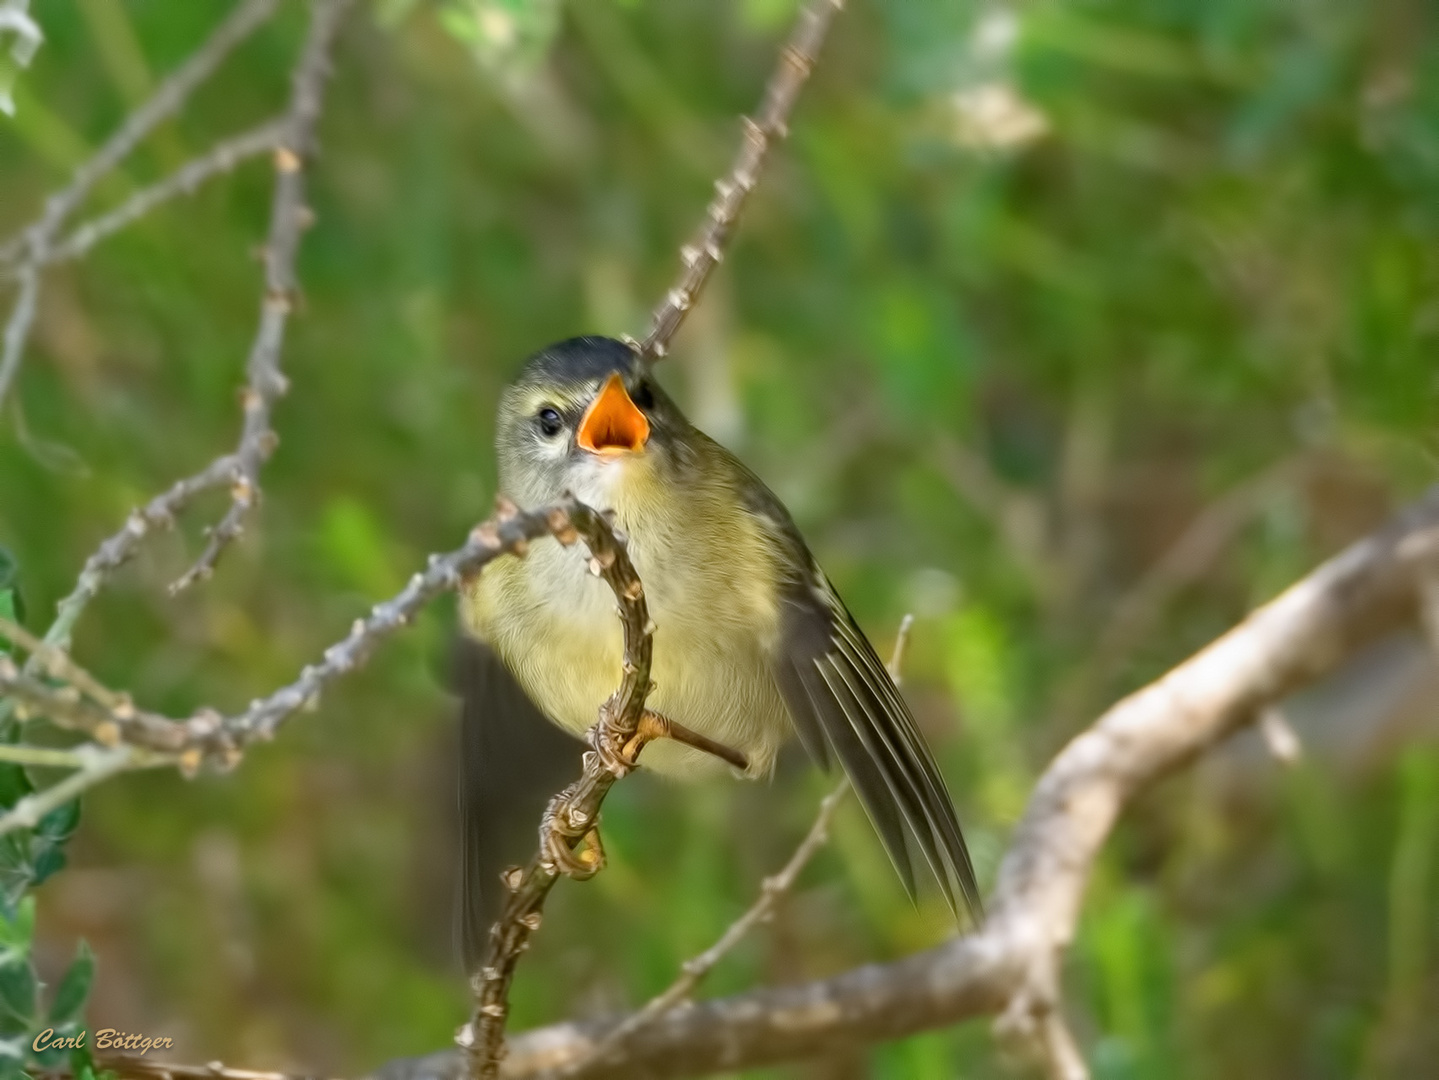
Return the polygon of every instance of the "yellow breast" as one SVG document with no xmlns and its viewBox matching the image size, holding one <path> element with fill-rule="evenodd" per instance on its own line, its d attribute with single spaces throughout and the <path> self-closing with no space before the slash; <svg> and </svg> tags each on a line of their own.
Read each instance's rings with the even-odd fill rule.
<svg viewBox="0 0 1439 1080">
<path fill-rule="evenodd" d="M 751 759 L 750 775 L 765 775 L 789 730 L 788 717 L 767 663 L 778 629 L 776 556 L 758 526 L 719 484 L 700 484 L 664 499 L 638 470 L 623 483 L 609 482 L 602 490 L 576 491 L 587 502 L 605 497 L 628 538 L 628 551 L 644 584 L 655 631 L 650 707 L 744 753 Z M 467 591 L 461 610 L 467 629 L 493 647 L 538 707 L 560 726 L 579 734 L 595 722 L 599 705 L 615 690 L 621 679 L 622 634 L 611 589 L 587 571 L 587 551 L 541 540 L 524 560 L 508 558 L 491 565 Z M 644 763 L 657 771 L 676 774 L 724 770 L 718 760 L 672 743 L 647 748 Z"/>
</svg>

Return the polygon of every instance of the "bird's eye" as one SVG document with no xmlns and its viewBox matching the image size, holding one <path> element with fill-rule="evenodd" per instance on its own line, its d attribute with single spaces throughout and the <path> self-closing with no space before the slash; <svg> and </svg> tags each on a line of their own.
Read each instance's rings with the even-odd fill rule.
<svg viewBox="0 0 1439 1080">
<path fill-rule="evenodd" d="M 632 396 L 633 402 L 640 408 L 647 411 L 654 407 L 654 398 L 653 391 L 648 381 L 641 381 L 637 385 Z"/>
<path fill-rule="evenodd" d="M 536 422 L 542 434 L 547 437 L 553 437 L 559 434 L 563 428 L 563 421 L 558 411 L 551 407 L 544 407 L 536 415 Z"/>
</svg>

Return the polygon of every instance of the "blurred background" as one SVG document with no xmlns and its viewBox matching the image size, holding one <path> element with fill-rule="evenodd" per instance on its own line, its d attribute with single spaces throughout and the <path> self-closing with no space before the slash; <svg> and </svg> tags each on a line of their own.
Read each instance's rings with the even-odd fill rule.
<svg viewBox="0 0 1439 1080">
<path fill-rule="evenodd" d="M 723 266 L 661 375 L 698 423 L 737 452 L 781 494 L 882 654 L 905 611 L 915 613 L 906 689 L 951 782 L 986 887 L 1035 777 L 1062 743 L 1122 694 L 1168 669 L 1424 488 L 1439 457 L 1439 12 L 1421 0 L 1033 0 L 851 0 Z M 74 650 L 102 679 L 175 716 L 206 702 L 231 710 L 281 683 L 488 511 L 493 492 L 492 419 L 498 390 L 531 350 L 579 332 L 640 332 L 756 101 L 796 5 L 792 0 L 375 0 L 360 6 L 341 38 L 311 189 L 318 220 L 300 254 L 304 300 L 283 357 L 290 378 L 262 511 L 211 582 L 174 600 L 165 595 L 225 503 L 214 495 L 121 574 L 81 621 Z M 468 1007 L 453 943 L 455 703 L 445 690 L 454 606 L 442 605 L 229 777 L 128 774 L 89 796 L 67 869 L 40 887 L 38 964 L 53 981 L 84 937 L 100 958 L 90 1023 L 174 1038 L 177 1059 L 348 1075 L 447 1045 Z M 1286 768 L 1249 735 L 1149 793 L 1124 820 L 1096 872 L 1066 975 L 1076 1026 L 1099 1078 L 1439 1076 L 1439 675 L 1420 636 L 1385 641 L 1285 708 L 1305 751 Z M 42 629 L 88 553 L 142 500 L 234 444 L 243 364 L 257 312 L 271 170 L 262 160 L 166 206 L 48 277 L 36 331 L 0 435 L 0 541 L 13 555 L 32 628 Z M 739 913 L 804 832 L 827 782 L 796 758 L 770 784 L 675 789 L 642 774 L 618 786 L 604 810 L 610 869 L 588 884 L 561 884 L 515 989 L 516 1027 L 621 1009 L 659 990 Z M 77 0 L 32 7 L 45 38 L 0 120 L 0 233 L 17 229 L 229 9 L 221 0 Z M 907 902 L 863 816 L 852 806 L 781 915 L 716 972 L 707 993 L 813 977 L 938 943 L 953 927 L 937 897 Z M 100 209 L 282 106 L 305 11 L 291 2 L 96 194 Z M 756 1077 L 1012 1076 L 983 1021 Z"/>
</svg>

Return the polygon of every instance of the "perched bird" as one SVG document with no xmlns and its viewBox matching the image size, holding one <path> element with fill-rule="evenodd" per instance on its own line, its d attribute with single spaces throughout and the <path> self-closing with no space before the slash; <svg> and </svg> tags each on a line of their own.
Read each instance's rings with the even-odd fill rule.
<svg viewBox="0 0 1439 1080">
<path fill-rule="evenodd" d="M 904 837 L 906 825 L 952 908 L 955 885 L 976 922 L 981 908 L 974 873 L 946 785 L 903 699 L 876 653 L 813 558 L 784 506 L 752 471 L 690 423 L 625 343 L 600 336 L 561 341 L 531 356 L 498 405 L 497 442 L 500 492 L 521 506 L 540 507 L 569 493 L 598 510 L 612 511 L 643 584 L 655 630 L 650 708 L 743 755 L 747 777 L 765 777 L 792 732 L 820 765 L 839 759 L 911 895 L 915 884 Z M 480 814 L 495 805 L 480 773 L 495 777 L 503 747 L 488 745 L 499 714 L 534 713 L 579 736 L 621 680 L 622 633 L 610 587 L 589 573 L 583 547 L 536 543 L 524 559 L 498 560 L 468 586 L 460 604 L 464 628 L 483 645 L 465 709 L 465 831 L 476 837 Z M 641 764 L 657 773 L 681 778 L 733 770 L 718 757 L 668 739 L 646 747 Z M 466 952 L 475 954 L 483 940 L 481 926 L 466 926 Z M 467 871 L 466 891 L 486 886 Z M 485 863 L 472 852 L 468 868 Z"/>
</svg>

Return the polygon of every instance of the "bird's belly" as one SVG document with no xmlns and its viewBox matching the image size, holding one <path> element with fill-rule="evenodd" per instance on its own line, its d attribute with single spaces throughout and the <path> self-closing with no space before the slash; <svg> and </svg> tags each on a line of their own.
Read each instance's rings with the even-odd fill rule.
<svg viewBox="0 0 1439 1080">
<path fill-rule="evenodd" d="M 696 606 L 692 595 L 685 596 L 682 609 L 671 606 L 664 590 L 647 589 L 654 630 L 651 678 L 654 686 L 646 705 L 665 716 L 747 755 L 750 777 L 767 775 L 790 729 L 788 715 L 750 620 L 727 610 L 724 601 Z M 597 720 L 599 706 L 617 689 L 622 677 L 622 631 L 608 586 L 592 577 L 574 582 L 565 607 L 534 606 L 523 616 L 500 619 L 486 636 L 537 706 L 560 726 L 578 735 Z M 644 749 L 643 765 L 661 774 L 680 776 L 725 772 L 729 767 L 719 759 L 666 739 Z"/>
</svg>

